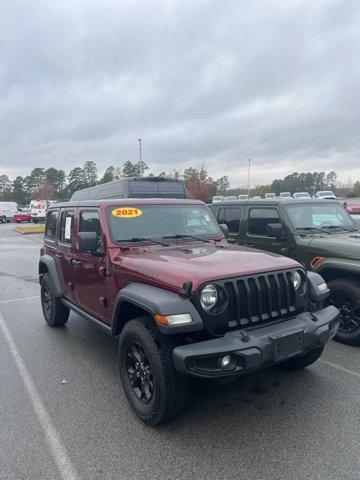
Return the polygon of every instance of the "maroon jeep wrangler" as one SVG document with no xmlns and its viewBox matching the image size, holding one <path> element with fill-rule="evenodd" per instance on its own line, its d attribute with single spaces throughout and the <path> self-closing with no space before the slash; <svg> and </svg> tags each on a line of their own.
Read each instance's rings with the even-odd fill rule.
<svg viewBox="0 0 360 480">
<path fill-rule="evenodd" d="M 228 244 L 226 226 L 219 226 L 205 204 L 196 200 L 128 199 L 108 201 L 97 200 L 57 204 L 49 208 L 39 267 L 42 309 L 46 322 L 54 328 L 67 323 L 70 310 L 105 327 L 115 336 L 119 336 L 120 376 L 127 399 L 140 419 L 151 425 L 157 425 L 177 415 L 185 406 L 188 396 L 188 377 L 212 379 L 234 379 L 246 373 L 277 364 L 289 369 L 299 369 L 310 365 L 320 357 L 325 345 L 337 332 L 339 312 L 333 305 L 322 309 L 322 303 L 329 292 L 322 277 L 305 269 L 292 259 L 248 248 Z"/>
</svg>

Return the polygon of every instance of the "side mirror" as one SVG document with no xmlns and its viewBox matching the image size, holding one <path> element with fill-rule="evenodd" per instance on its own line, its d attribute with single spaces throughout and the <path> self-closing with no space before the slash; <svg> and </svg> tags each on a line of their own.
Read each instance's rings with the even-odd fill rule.
<svg viewBox="0 0 360 480">
<path fill-rule="evenodd" d="M 90 252 L 90 253 L 94 252 L 98 250 L 98 237 L 96 232 L 79 232 L 78 235 L 78 246 L 80 251 L 83 252 Z"/>
<path fill-rule="evenodd" d="M 219 225 L 226 239 L 227 238 L 229 237 L 229 230 L 227 225 L 225 224 L 221 224 Z"/>
<path fill-rule="evenodd" d="M 278 239 L 283 237 L 284 235 L 284 231 L 283 227 L 281 223 L 269 223 L 268 225 L 267 223 L 266 234 L 268 237 L 272 237 Z"/>
</svg>

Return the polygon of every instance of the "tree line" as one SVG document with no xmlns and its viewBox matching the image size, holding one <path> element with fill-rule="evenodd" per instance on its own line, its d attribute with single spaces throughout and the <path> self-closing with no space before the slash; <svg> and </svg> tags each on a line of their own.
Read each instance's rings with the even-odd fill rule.
<svg viewBox="0 0 360 480">
<path fill-rule="evenodd" d="M 61 200 L 67 200 L 77 190 L 119 179 L 125 177 L 136 177 L 141 175 L 154 176 L 146 162 L 135 162 L 127 161 L 120 167 L 109 166 L 103 175 L 99 177 L 97 166 L 94 161 L 86 161 L 82 167 L 75 167 L 66 174 L 64 170 L 51 167 L 47 169 L 39 167 L 33 169 L 29 175 L 24 177 L 18 175 L 13 181 L 6 175 L 0 175 L 0 201 L 14 201 L 21 205 L 27 205 L 32 199 Z M 255 185 L 250 190 L 250 196 L 258 195 L 262 196 L 266 193 L 295 192 L 306 191 L 312 194 L 319 190 L 332 190 L 339 196 L 360 196 L 360 181 L 344 185 L 339 183 L 336 172 L 330 172 L 295 172 L 280 179 L 274 179 L 271 184 Z M 160 177 L 165 177 L 184 180 L 190 197 L 210 202 L 213 195 L 236 195 L 247 192 L 247 188 L 230 188 L 229 178 L 225 175 L 216 179 L 209 176 L 203 165 L 201 164 L 196 167 L 190 167 L 181 172 L 174 170 L 170 172 L 161 172 L 155 176 Z"/>
<path fill-rule="evenodd" d="M 75 191 L 126 177 L 137 177 L 142 175 L 154 176 L 146 162 L 135 162 L 127 161 L 120 167 L 108 166 L 103 175 L 99 177 L 96 163 L 92 161 L 86 161 L 82 167 L 75 167 L 66 174 L 64 170 L 51 167 L 47 169 L 40 167 L 34 168 L 28 176 L 18 176 L 12 180 L 6 175 L 0 175 L 0 201 L 14 201 L 21 205 L 28 205 L 31 199 L 42 200 L 68 200 Z M 203 165 L 187 168 L 181 173 L 175 169 L 169 173 L 161 172 L 155 176 L 160 177 L 165 177 L 185 180 L 189 195 L 193 198 L 197 198 L 207 202 L 211 200 L 212 196 L 219 192 L 223 194 L 229 189 L 230 185 L 227 175 L 215 180 L 209 176 Z"/>
</svg>

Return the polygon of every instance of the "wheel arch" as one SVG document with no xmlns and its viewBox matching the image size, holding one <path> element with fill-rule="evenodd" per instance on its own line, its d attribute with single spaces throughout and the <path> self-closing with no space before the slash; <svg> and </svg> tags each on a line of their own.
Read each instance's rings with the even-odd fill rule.
<svg viewBox="0 0 360 480">
<path fill-rule="evenodd" d="M 141 316 L 149 316 L 153 318 L 156 313 L 167 315 L 186 313 L 191 315 L 193 320 L 191 324 L 171 326 L 165 326 L 156 324 L 161 333 L 173 335 L 181 333 L 203 330 L 204 328 L 203 322 L 197 310 L 190 300 L 181 297 L 176 293 L 163 289 L 149 285 L 137 283 L 132 283 L 125 286 L 118 294 L 115 301 L 112 317 L 112 335 L 119 335 L 122 329 L 127 322 L 132 319 Z"/>
<path fill-rule="evenodd" d="M 333 259 L 325 259 L 314 271 L 322 276 L 326 282 L 330 282 L 332 280 L 339 279 L 341 278 L 353 281 L 358 284 L 360 283 L 359 279 L 360 277 L 360 262 L 353 262 L 349 260 Z"/>
<path fill-rule="evenodd" d="M 55 296 L 59 297 L 63 296 L 60 279 L 59 276 L 54 258 L 46 254 L 41 256 L 39 263 L 38 271 L 39 277 L 39 283 L 45 273 L 49 274 L 53 285 Z"/>
</svg>

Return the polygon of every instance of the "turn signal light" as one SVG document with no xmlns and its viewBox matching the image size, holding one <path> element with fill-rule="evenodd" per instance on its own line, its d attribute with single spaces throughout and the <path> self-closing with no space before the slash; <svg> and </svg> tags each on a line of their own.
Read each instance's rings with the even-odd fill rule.
<svg viewBox="0 0 360 480">
<path fill-rule="evenodd" d="M 325 258 L 325 257 L 320 256 L 316 256 L 311 260 L 309 265 L 310 265 L 311 268 L 315 268 L 317 266 L 326 259 Z"/>
<path fill-rule="evenodd" d="M 159 314 L 155 314 L 154 317 L 155 320 L 158 324 L 166 326 L 170 326 L 188 324 L 192 322 L 192 318 L 190 314 L 186 313 L 186 314 L 165 315 Z"/>
</svg>

